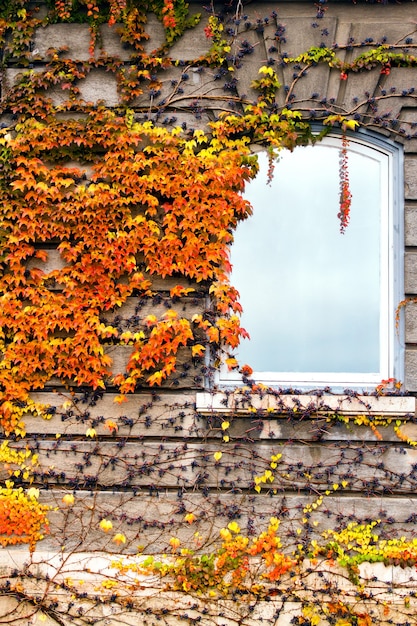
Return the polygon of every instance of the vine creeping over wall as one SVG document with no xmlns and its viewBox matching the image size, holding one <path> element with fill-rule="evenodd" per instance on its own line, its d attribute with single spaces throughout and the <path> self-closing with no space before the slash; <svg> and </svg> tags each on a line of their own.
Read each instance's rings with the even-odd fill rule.
<svg viewBox="0 0 417 626">
<path fill-rule="evenodd" d="M 187 5 L 172 2 L 131 5 L 110 4 L 103 12 L 96 3 L 75 5 L 57 3 L 41 20 L 35 9 L 21 2 L 7 4 L 3 19 L 4 65 L 13 61 L 24 66 L 38 59 L 31 43 L 36 28 L 60 20 L 86 19 L 99 46 L 99 24 L 120 21 L 120 39 L 133 47 L 130 64 L 101 53 L 83 62 L 63 57 L 58 50 L 48 50 L 49 59 L 44 69 L 28 69 L 3 97 L 2 167 L 4 204 L 1 227 L 3 273 L 2 280 L 2 411 L 6 433 L 22 428 L 17 403 L 28 402 L 30 390 L 42 388 L 53 378 L 95 388 L 113 384 L 123 393 L 134 391 L 138 384 L 159 384 L 175 370 L 178 348 L 189 345 L 194 358 L 202 358 L 209 342 L 216 352 L 221 344 L 235 349 L 242 334 L 236 291 L 228 284 L 229 248 L 237 221 L 246 218 L 251 209 L 239 196 L 247 179 L 256 173 L 256 159 L 249 156 L 249 143 L 262 143 L 272 152 L 318 140 L 311 132 L 303 109 L 297 111 L 295 89 L 307 72 L 323 64 L 340 72 L 339 81 L 344 82 L 349 74 L 377 67 L 381 76 L 388 76 L 391 67 L 416 66 L 411 36 L 394 45 L 370 40 L 326 47 L 323 43 L 293 58 L 281 53 L 281 66 L 294 65 L 292 84 L 282 86 L 272 56 L 251 83 L 256 103 L 237 95 L 237 73 L 255 47 L 238 38 L 239 33 L 261 33 L 279 20 L 276 12 L 251 24 L 240 5 L 224 27 L 221 16 L 212 13 L 203 32 L 212 43 L 208 53 L 194 61 L 202 71 L 213 66 L 219 76 L 231 75 L 224 87 L 231 95 L 214 97 L 235 110 L 222 112 L 218 121 L 211 122 L 209 132 L 176 127 L 172 131 L 155 124 L 173 106 L 170 97 L 157 101 L 167 69 L 180 66 L 179 81 L 171 79 L 176 106 L 180 106 L 182 87 L 188 79 L 183 61 L 174 61 L 165 51 L 188 26 L 199 22 L 199 15 L 189 19 Z M 153 275 L 188 278 L 210 293 L 214 309 L 187 321 L 173 306 L 160 320 L 151 315 L 132 333 L 102 322 L 105 312 L 116 313 L 130 295 L 152 296 L 151 279 Z M 346 132 L 362 125 L 382 126 L 403 135 L 407 132 L 386 114 L 378 116 L 378 101 L 399 98 L 395 88 L 366 100 L 372 116 L 358 113 L 366 104 L 357 101 L 351 112 L 342 110 L 338 102 L 323 100 L 307 117 L 324 120 L 324 127 L 339 126 Z M 102 67 L 117 75 L 121 106 L 111 112 L 103 105 L 83 101 L 80 87 L 90 72 Z M 145 50 L 147 13 L 153 9 L 165 25 L 166 40 L 159 50 L 150 56 Z M 125 375 L 111 376 L 111 360 L 103 345 L 107 342 L 134 345 Z M 348 224 L 350 197 L 346 152 L 341 167 L 341 230 Z M 41 245 L 56 245 L 65 266 L 45 274 L 38 266 L 49 257 Z M 150 99 L 147 122 L 134 119 L 144 106 L 125 108 L 147 92 Z M 285 42 L 283 25 L 277 24 L 270 53 L 275 55 Z M 178 298 L 195 292 L 195 287 L 172 286 L 171 297 Z M 335 55 L 359 48 L 367 49 L 352 60 L 342 60 Z M 193 100 L 184 102 L 194 113 L 207 102 L 199 96 L 198 104 Z M 60 90 L 66 100 L 51 98 L 51 88 Z M 414 99 L 412 88 L 400 97 Z M 232 368 L 237 363 L 231 356 L 227 362 Z M 10 113 L 16 122 L 7 124 Z M 59 288 L 50 290 L 52 280 Z"/>
<path fill-rule="evenodd" d="M 403 78 L 416 64 L 413 24 L 401 24 L 391 37 L 382 33 L 337 41 L 331 2 L 305 8 L 306 50 L 291 46 L 286 18 L 271 4 L 262 5 L 265 15 L 240 2 L 189 8 L 184 1 L 29 3 L 19 0 L 0 4 L 3 81 L 0 144 L 0 420 L 5 436 L 0 453 L 5 481 L 0 493 L 0 541 L 4 547 L 28 543 L 30 564 L 6 574 L 3 592 L 16 600 L 9 611 L 25 620 L 35 615 L 63 623 L 102 623 L 112 612 L 127 625 L 132 619 L 212 623 L 221 611 L 209 603 L 219 600 L 230 623 L 248 624 L 258 609 L 263 620 L 267 600 L 276 602 L 268 623 L 274 623 L 292 601 L 294 624 L 370 625 L 377 618 L 405 624 L 414 606 L 409 586 L 392 601 L 384 583 L 376 590 L 361 564 L 372 562 L 411 568 L 417 563 L 415 538 L 389 538 L 390 523 L 409 528 L 414 519 L 409 511 L 399 523 L 380 506 L 381 531 L 364 511 L 350 517 L 343 515 L 343 499 L 334 507 L 338 493 L 395 496 L 413 493 L 415 468 L 409 455 L 415 440 L 413 418 L 372 416 L 366 403 L 352 419 L 326 406 L 256 409 L 251 402 L 267 391 L 250 380 L 250 366 L 242 365 L 249 420 L 227 414 L 202 420 L 195 411 L 195 389 L 203 387 L 222 357 L 231 368 L 240 367 L 233 353 L 245 331 L 240 325 L 238 293 L 229 282 L 229 249 L 236 225 L 252 213 L 241 192 L 258 167 L 250 147 L 257 143 L 269 151 L 271 167 L 280 150 L 316 142 L 334 125 L 343 133 L 339 217 L 342 230 L 348 228 L 350 196 L 346 150 L 349 134 L 364 126 L 413 145 L 416 124 L 407 112 L 415 105 L 414 87 Z M 43 38 L 75 26 L 88 28 L 87 51 L 43 46 Z M 118 101 L 87 97 L 91 79 L 112 80 Z M 384 380 L 373 396 L 402 395 L 401 383 Z M 189 594 L 176 600 L 183 608 L 170 610 L 158 605 L 169 593 Z M 71 555 L 44 564 L 41 546 Z M 311 589 L 324 579 L 325 592 L 319 603 L 311 602 Z M 78 552 L 100 549 L 103 561 L 91 559 L 85 564 Z M 394 431 L 399 439 L 405 468 L 391 450 Z M 297 434 L 298 448 L 281 443 L 293 439 L 302 417 L 310 426 Z M 364 462 L 360 439 L 366 438 L 371 460 Z M 197 37 L 198 47 L 180 47 L 187 36 Z M 135 555 L 127 559 L 102 556 L 117 551 Z M 333 85 L 335 96 L 319 92 L 327 81 Z M 310 122 L 322 122 L 322 134 L 312 134 Z M 365 90 L 348 91 L 364 75 Z M 161 503 L 162 512 L 147 504 L 154 495 Z M 289 420 L 285 427 L 272 419 L 284 413 Z M 162 385 L 161 398 L 148 389 Z M 349 430 L 333 432 L 345 420 Z M 39 490 L 46 485 L 50 490 L 46 500 Z M 111 397 L 111 408 L 98 408 Z M 105 47 L 112 36 L 112 55 Z M 401 88 L 391 82 L 399 75 Z M 154 604 L 143 597 L 150 591 Z"/>
<path fill-rule="evenodd" d="M 43 388 L 53 377 L 80 385 L 104 388 L 107 381 L 119 387 L 122 393 L 131 392 L 145 380 L 149 385 L 158 384 L 175 370 L 178 347 L 190 345 L 193 358 L 200 358 L 208 342 L 236 347 L 243 330 L 239 326 L 237 293 L 228 283 L 228 248 L 235 225 L 249 214 L 249 205 L 239 194 L 255 165 L 248 148 L 249 133 L 239 139 L 236 124 L 250 130 L 250 115 L 213 123 L 211 138 L 196 130 L 189 139 L 181 137 L 180 128 L 170 132 L 147 123 L 134 123 L 131 111 L 122 118 L 99 107 L 80 120 L 40 122 L 32 119 L 19 123 L 13 134 L 3 130 L 3 206 L 2 225 L 3 247 L 2 308 L 1 317 L 3 358 L 1 370 L 3 425 L 7 434 L 20 428 L 18 403 L 27 403 L 29 390 Z M 156 276 L 180 276 L 208 285 L 215 304 L 211 315 L 195 315 L 191 323 L 172 307 L 158 320 L 155 315 L 148 315 L 139 328 L 122 332 L 114 325 L 102 323 L 102 316 L 121 307 L 130 295 L 152 296 L 151 277 Z M 294 135 L 294 143 L 308 137 L 309 127 L 289 111 L 283 119 L 276 116 L 265 120 L 263 129 L 270 134 L 270 143 L 279 144 L 282 136 Z M 111 360 L 105 350 L 105 342 L 117 342 L 133 346 L 125 375 L 110 376 Z M 47 261 L 47 253 L 35 246 L 58 241 L 57 248 L 65 264 L 62 269 L 46 273 L 36 267 L 28 268 L 28 260 Z M 170 289 L 173 299 L 195 292 L 195 288 L 176 285 Z M 52 281 L 59 289 L 50 289 Z"/>
</svg>

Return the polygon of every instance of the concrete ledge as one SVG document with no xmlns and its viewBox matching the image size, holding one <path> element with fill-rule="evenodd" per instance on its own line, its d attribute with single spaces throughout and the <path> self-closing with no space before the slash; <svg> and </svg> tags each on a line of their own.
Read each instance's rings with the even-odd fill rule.
<svg viewBox="0 0 417 626">
<path fill-rule="evenodd" d="M 321 396 L 315 395 L 275 395 L 270 393 L 260 394 L 246 393 L 242 390 L 231 392 L 220 392 L 212 393 L 204 392 L 196 394 L 196 408 L 200 414 L 225 413 L 251 414 L 253 411 L 286 415 L 293 413 L 325 414 L 335 412 L 347 415 L 356 415 L 361 414 L 391 417 L 397 417 L 416 416 L 416 398 L 411 396 L 378 396 L 356 395 L 352 397 L 345 395 L 335 395 L 325 394 Z"/>
</svg>

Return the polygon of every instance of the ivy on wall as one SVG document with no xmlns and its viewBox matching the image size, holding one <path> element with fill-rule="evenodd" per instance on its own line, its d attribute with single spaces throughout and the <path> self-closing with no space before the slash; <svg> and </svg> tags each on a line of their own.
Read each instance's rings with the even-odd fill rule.
<svg viewBox="0 0 417 626">
<path fill-rule="evenodd" d="M 115 390 L 119 404 L 133 391 L 162 384 L 174 374 L 182 348 L 187 349 L 191 359 L 204 363 L 206 351 L 218 356 L 223 346 L 229 367 L 239 367 L 232 354 L 245 332 L 240 324 L 238 294 L 229 281 L 229 249 L 237 223 L 250 215 L 251 207 L 241 196 L 246 181 L 256 174 L 257 165 L 248 145 L 263 144 L 273 158 L 279 151 L 321 140 L 311 132 L 310 120 L 323 121 L 323 134 L 334 125 L 344 132 L 339 215 L 342 229 L 348 227 L 350 195 L 346 150 L 349 134 L 361 125 L 382 128 L 403 139 L 415 138 L 414 126 L 378 112 L 379 103 L 400 98 L 415 99 L 414 88 L 400 93 L 393 89 L 357 98 L 349 111 L 312 93 L 310 105 L 297 106 L 296 89 L 307 73 L 325 65 L 344 83 L 357 72 L 377 70 L 384 81 L 393 68 L 414 68 L 417 64 L 411 32 L 398 42 L 370 41 L 325 45 L 315 47 L 294 58 L 284 54 L 285 28 L 276 12 L 251 22 L 239 1 L 216 11 L 210 6 L 204 34 L 210 42 L 210 52 L 186 63 L 170 58 L 170 49 L 186 30 L 200 21 L 182 0 L 138 2 L 50 2 L 46 8 L 19 0 L 1 4 L 0 31 L 3 69 L 16 64 L 22 71 L 16 83 L 4 92 L 1 105 L 0 168 L 1 209 L 0 218 L 0 417 L 5 436 L 25 440 L 24 414 L 50 418 L 55 410 L 34 400 L 32 394 L 57 380 L 76 389 Z M 278 533 L 279 519 L 271 518 L 265 530 L 246 537 L 235 520 L 220 530 L 220 543 L 202 556 L 173 536 L 165 543 L 173 558 L 162 562 L 152 558 L 132 564 L 122 561 L 112 567 L 119 575 L 103 577 L 103 602 L 129 608 L 129 589 L 140 588 L 142 575 L 160 578 L 166 588 L 217 597 L 264 599 L 285 573 L 299 580 L 306 556 L 315 564 L 319 556 L 346 568 L 357 601 L 365 598 L 357 567 L 363 561 L 416 565 L 416 541 L 379 538 L 372 524 L 353 524 L 339 531 L 328 531 L 321 542 L 310 539 L 311 515 L 326 496 L 350 481 L 334 482 L 302 510 L 302 544 L 289 556 Z M 20 453 L 5 443 L 1 456 L 10 479 L 0 493 L 0 542 L 4 545 L 27 543 L 31 550 L 48 530 L 47 512 L 36 487 L 22 488 L 31 481 L 48 483 L 48 476 L 36 472 L 37 457 L 30 449 Z M 66 59 L 64 50 L 50 50 L 46 65 L 31 47 L 35 29 L 61 22 L 88 23 L 91 33 L 89 60 Z M 124 329 L 117 322 L 117 314 L 131 295 L 141 301 L 156 297 L 155 277 L 171 278 L 170 305 L 160 317 L 150 313 Z M 236 76 L 254 50 L 244 33 L 261 33 L 273 23 L 275 28 L 267 59 L 251 82 L 252 97 L 239 95 Z M 116 77 L 120 103 L 115 108 L 83 101 L 80 85 L 93 72 L 102 68 Z M 204 95 L 196 102 L 183 92 L 191 65 L 213 73 L 225 93 L 220 96 Z M 322 611 L 334 624 L 368 626 L 370 617 L 347 602 L 335 602 L 335 588 Z M 105 23 L 118 30 L 121 41 L 133 51 L 129 63 L 100 51 L 100 28 Z M 147 53 L 147 16 L 151 11 L 161 20 L 166 42 L 152 54 Z M 176 125 L 172 112 L 183 106 L 199 120 L 207 109 L 212 120 L 204 131 Z M 252 481 L 255 494 L 273 483 L 280 458 L 274 454 Z M 97 526 L 120 549 L 126 544 L 126 533 L 103 514 Z M 114 374 L 108 347 L 130 346 L 125 372 Z M 210 308 L 189 318 L 182 313 L 183 304 L 197 295 L 210 298 Z M 317 608 L 305 601 L 299 624 L 319 624 Z M 56 582 L 57 588 L 85 601 L 84 593 L 67 581 Z M 58 250 L 63 266 L 47 270 L 48 248 Z M 179 79 L 169 79 L 171 94 L 160 96 L 167 72 L 176 69 Z M 280 73 L 284 67 L 294 68 L 291 85 L 281 84 Z M 59 506 L 69 512 L 77 498 L 67 492 Z M 57 616 L 57 608 L 45 592 L 42 608 Z M 222 465 L 222 452 L 214 449 L 210 459 L 215 469 Z M 224 443 L 228 443 L 230 422 L 223 421 L 219 427 Z M 93 441 L 99 424 L 89 423 L 85 435 Z M 314 29 L 325 14 L 325 3 L 319 3 Z M 189 510 L 183 520 L 191 527 L 198 516 Z M 114 436 L 119 426 L 113 419 L 106 426 Z M 57 101 L 50 94 L 52 88 L 63 96 Z M 249 382 L 250 367 L 241 368 Z M 363 417 L 363 421 L 375 429 L 374 421 Z M 123 586 L 129 572 L 135 578 Z M 17 594 L 22 574 L 16 574 Z M 201 547 L 197 530 L 195 551 Z M 354 56 L 342 61 L 343 51 Z"/>
</svg>

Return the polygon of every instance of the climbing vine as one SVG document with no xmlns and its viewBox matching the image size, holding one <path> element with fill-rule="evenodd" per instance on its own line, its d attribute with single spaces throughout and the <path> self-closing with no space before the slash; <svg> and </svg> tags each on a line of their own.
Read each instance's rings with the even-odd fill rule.
<svg viewBox="0 0 417 626">
<path fill-rule="evenodd" d="M 246 330 L 241 326 L 239 296 L 230 281 L 230 247 L 237 224 L 251 215 L 251 206 L 242 196 L 246 182 L 257 174 L 256 143 L 269 151 L 271 176 L 280 151 L 317 142 L 334 127 L 341 132 L 340 206 L 335 208 L 342 233 L 348 228 L 350 203 L 348 137 L 360 128 L 378 128 L 403 141 L 416 138 L 415 125 L 384 106 L 401 100 L 414 107 L 416 95 L 412 86 L 399 90 L 385 83 L 396 70 L 417 67 L 413 27 L 394 43 L 385 38 L 331 43 L 324 20 L 328 3 L 319 2 L 310 28 L 321 31 L 322 42 L 295 56 L 286 53 L 286 26 L 276 10 L 264 17 L 248 15 L 242 1 L 195 10 L 182 0 L 48 2 L 44 5 L 13 0 L 0 4 L 3 83 L 0 140 L 0 421 L 5 436 L 0 451 L 6 481 L 0 491 L 0 543 L 5 547 L 27 543 L 32 560 L 25 571 L 13 570 L 3 591 L 30 607 L 29 613 L 93 624 L 98 610 L 135 611 L 165 619 L 167 609 L 151 607 L 134 595 L 149 584 L 161 595 L 179 590 L 193 598 L 192 608 L 181 610 L 181 620 L 212 613 L 211 601 L 247 600 L 245 615 L 228 617 L 241 624 L 266 600 L 293 601 L 301 606 L 292 623 L 369 626 L 375 617 L 367 602 L 375 597 L 361 565 L 367 563 L 416 567 L 416 539 L 389 538 L 384 526 L 393 523 L 388 513 L 378 521 L 348 520 L 329 506 L 340 493 L 393 494 L 415 489 L 415 466 L 408 474 L 397 467 L 382 444 L 391 430 L 406 450 L 415 446 L 412 415 L 386 418 L 373 414 L 365 404 L 353 418 L 325 405 L 305 407 L 295 401 L 291 409 L 279 404 L 281 395 L 254 383 L 249 365 L 239 364 L 233 354 Z M 226 412 L 201 423 L 193 402 L 181 401 L 182 391 L 164 402 L 168 393 L 204 387 L 221 360 L 243 375 L 246 421 Z M 125 551 L 131 556 L 108 558 L 93 583 L 68 578 L 63 567 L 35 571 L 36 545 L 44 539 L 57 542 L 59 552 L 77 553 L 83 533 L 94 533 L 105 552 Z M 276 445 L 273 421 L 279 414 L 292 430 L 304 419 L 311 425 L 305 445 L 314 457 L 341 424 L 349 435 L 369 431 L 375 463 L 366 469 L 375 477 L 362 476 L 363 452 L 352 453 L 351 442 L 334 444 L 331 460 L 292 458 L 287 446 Z M 377 74 L 377 90 L 354 96 L 349 106 L 320 93 L 300 94 L 308 73 L 325 69 L 343 90 L 354 75 Z M 89 28 L 88 54 L 73 56 L 64 45 L 40 53 L 36 46 L 43 29 L 73 23 Z M 137 494 L 157 495 L 176 489 L 179 495 L 169 502 L 169 522 L 135 511 Z M 113 80 L 117 103 L 88 99 L 88 81 L 104 74 Z M 201 50 L 176 52 L 184 34 L 200 27 Z M 402 396 L 401 382 L 384 380 L 372 396 Z M 258 411 L 251 400 L 268 392 L 278 399 L 276 408 Z M 311 603 L 312 576 L 325 581 L 326 598 Z M 248 80 L 248 67 L 261 39 L 267 52 Z M 118 38 L 120 54 L 108 55 L 104 43 L 106 28 Z M 277 502 L 273 516 L 257 510 L 256 498 Z M 107 419 L 97 408 L 105 395 L 114 401 Z M 267 423 L 267 447 L 258 453 L 254 444 Z M 100 490 L 112 500 L 117 489 L 124 496 L 113 507 L 100 500 Z M 151 22 L 158 19 L 162 41 L 153 47 Z M 61 535 L 47 537 L 53 517 L 60 520 Z M 242 507 L 222 501 L 222 492 L 241 498 Z M 131 396 L 142 398 L 133 418 L 128 408 Z M 187 490 L 203 495 L 202 505 L 186 499 Z M 55 492 L 46 505 L 41 498 L 41 485 Z M 412 604 L 409 593 L 400 602 L 405 615 Z M 289 506 L 284 493 L 290 489 L 298 503 Z M 391 616 L 390 602 L 375 600 Z M 323 517 L 338 523 L 331 530 Z"/>
</svg>

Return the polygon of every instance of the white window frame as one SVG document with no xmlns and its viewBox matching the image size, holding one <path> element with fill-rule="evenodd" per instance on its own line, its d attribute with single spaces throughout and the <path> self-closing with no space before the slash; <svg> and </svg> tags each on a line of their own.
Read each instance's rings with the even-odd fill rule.
<svg viewBox="0 0 417 626">
<path fill-rule="evenodd" d="M 403 223 L 403 164 L 402 151 L 400 146 L 371 132 L 362 131 L 349 136 L 350 148 L 359 152 L 372 150 L 374 155 L 379 152 L 386 180 L 381 193 L 382 204 L 381 209 L 381 253 L 380 266 L 381 270 L 380 329 L 380 370 L 377 374 L 361 373 L 338 373 L 328 372 L 310 373 L 282 372 L 254 372 L 251 377 L 258 383 L 277 388 L 313 388 L 330 387 L 336 392 L 347 388 L 367 391 L 374 388 L 384 379 L 393 378 L 400 381 L 404 380 L 404 345 L 402 324 L 396 324 L 396 308 L 403 297 L 403 254 L 404 246 Z M 216 386 L 227 387 L 245 384 L 237 369 L 229 371 L 226 365 L 222 363 L 215 381 Z M 333 134 L 324 139 L 324 142 L 340 142 L 341 135 Z"/>
</svg>

